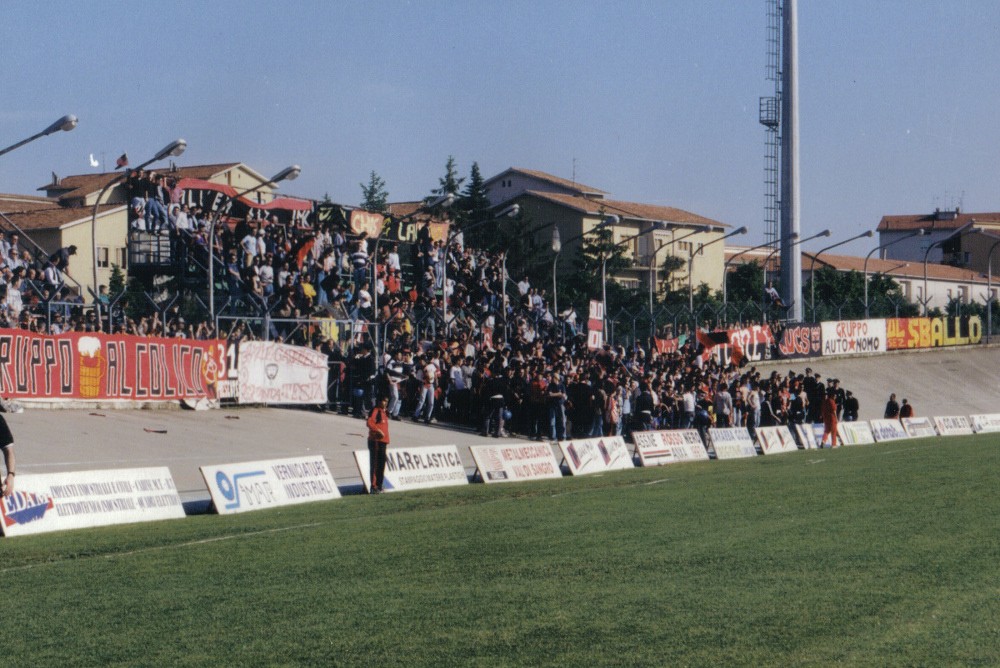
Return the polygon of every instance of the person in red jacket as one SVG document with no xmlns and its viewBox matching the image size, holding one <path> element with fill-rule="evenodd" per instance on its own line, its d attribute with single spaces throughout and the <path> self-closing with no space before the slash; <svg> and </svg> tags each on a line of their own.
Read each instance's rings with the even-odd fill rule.
<svg viewBox="0 0 1000 668">
<path fill-rule="evenodd" d="M 389 417 L 387 409 L 388 397 L 382 396 L 375 407 L 371 410 L 366 423 L 369 430 L 368 445 L 370 464 L 370 485 L 369 490 L 372 495 L 382 493 L 387 453 L 387 447 L 389 443 Z"/>
<path fill-rule="evenodd" d="M 821 410 L 821 414 L 824 426 L 824 431 L 820 446 L 826 443 L 828 435 L 830 439 L 831 448 L 838 447 L 838 436 L 837 432 L 838 424 L 835 392 L 832 388 L 827 391 L 826 397 L 822 403 Z"/>
</svg>

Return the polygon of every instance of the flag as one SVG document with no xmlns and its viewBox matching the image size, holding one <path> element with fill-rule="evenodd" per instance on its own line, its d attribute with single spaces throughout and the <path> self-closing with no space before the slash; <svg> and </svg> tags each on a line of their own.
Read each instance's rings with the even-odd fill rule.
<svg viewBox="0 0 1000 668">
<path fill-rule="evenodd" d="M 663 354 L 668 354 L 677 352 L 679 347 L 679 342 L 677 338 L 667 339 L 663 339 L 654 337 L 654 344 L 658 353 Z"/>
<path fill-rule="evenodd" d="M 727 344 L 729 343 L 729 339 L 728 332 L 724 330 L 709 332 L 705 332 L 700 329 L 696 331 L 696 339 L 708 350 L 718 345 Z"/>
<path fill-rule="evenodd" d="M 127 167 L 129 164 L 127 153 L 123 153 L 116 161 L 116 169 L 119 168 Z"/>
</svg>

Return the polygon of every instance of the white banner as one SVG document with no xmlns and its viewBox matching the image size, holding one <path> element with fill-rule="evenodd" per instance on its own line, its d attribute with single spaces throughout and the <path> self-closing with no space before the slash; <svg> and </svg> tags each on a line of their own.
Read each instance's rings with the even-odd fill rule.
<svg viewBox="0 0 1000 668">
<path fill-rule="evenodd" d="M 386 492 L 461 485 L 468 484 L 468 478 L 456 445 L 446 445 L 406 448 L 394 447 L 390 445 L 387 450 L 387 460 L 383 487 Z M 370 482 L 369 454 L 368 450 L 354 451 L 355 459 L 366 491 L 370 491 Z"/>
<path fill-rule="evenodd" d="M 902 418 L 901 422 L 909 435 L 912 437 L 917 438 L 937 436 L 937 432 L 931 420 L 927 417 L 916 417 L 912 418 Z"/>
<path fill-rule="evenodd" d="M 481 445 L 471 446 L 470 450 L 484 483 L 492 483 L 554 478 L 561 478 L 562 474 L 551 447 L 548 443 L 519 443 L 511 445 Z"/>
<path fill-rule="evenodd" d="M 841 441 L 844 445 L 875 444 L 875 439 L 868 422 L 864 421 L 844 422 L 842 421 L 838 423 L 838 435 Z"/>
<path fill-rule="evenodd" d="M 340 498 L 339 490 L 322 456 L 302 457 L 207 466 L 200 468 L 213 502 L 216 512 L 220 514 L 231 514 L 273 507 Z"/>
<path fill-rule="evenodd" d="M 756 435 L 762 451 L 766 455 L 797 451 L 799 448 L 787 426 L 775 426 L 773 427 L 760 427 L 756 429 Z"/>
<path fill-rule="evenodd" d="M 718 460 L 757 456 L 758 452 L 750 435 L 745 427 L 736 428 L 709 428 L 709 438 Z"/>
<path fill-rule="evenodd" d="M 818 449 L 824 429 L 822 424 L 813 424 L 797 423 L 795 426 L 795 432 L 798 438 L 799 442 L 803 449 Z M 816 434 L 816 427 L 819 427 L 819 435 Z"/>
<path fill-rule="evenodd" d="M 943 436 L 966 435 L 971 435 L 973 432 L 972 424 L 968 418 L 964 416 L 944 416 L 933 418 L 934 424 L 939 434 Z"/>
<path fill-rule="evenodd" d="M 982 414 L 978 415 L 971 415 L 970 419 L 976 433 L 1000 432 L 1000 414 Z"/>
<path fill-rule="evenodd" d="M 911 438 L 909 434 L 898 420 L 892 419 L 875 419 L 870 422 L 873 435 L 877 442 L 881 442 L 905 439 Z"/>
<path fill-rule="evenodd" d="M 613 470 L 634 468 L 632 457 L 622 437 L 615 436 L 568 441 L 560 441 L 559 446 L 572 475 L 582 475 Z"/>
<path fill-rule="evenodd" d="M 689 461 L 709 460 L 709 455 L 696 429 L 682 430 L 656 431 L 644 432 L 633 432 L 632 437 L 640 458 L 641 465 L 645 467 L 663 465 Z"/>
<path fill-rule="evenodd" d="M 822 356 L 874 353 L 884 353 L 887 348 L 887 336 L 886 321 L 882 319 L 830 321 L 821 323 L 822 341 Z"/>
<path fill-rule="evenodd" d="M 327 402 L 328 361 L 326 355 L 308 348 L 271 342 L 255 341 L 244 341 L 239 344 L 238 355 L 239 384 L 238 393 L 239 403 L 302 404 L 318 404 Z"/>
<path fill-rule="evenodd" d="M 185 516 L 183 506 L 168 467 L 88 471 L 16 476 L 14 494 L 0 501 L 3 535 L 12 536 L 97 526 L 181 518 Z"/>
</svg>

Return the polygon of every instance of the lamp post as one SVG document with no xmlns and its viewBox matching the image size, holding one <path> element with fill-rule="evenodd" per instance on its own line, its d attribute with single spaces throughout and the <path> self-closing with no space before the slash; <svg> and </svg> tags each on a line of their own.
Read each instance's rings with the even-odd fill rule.
<svg viewBox="0 0 1000 668">
<path fill-rule="evenodd" d="M 502 210 L 492 218 L 480 221 L 460 229 L 456 229 L 447 236 L 444 248 L 445 256 L 442 268 L 442 310 L 446 334 L 450 334 L 450 325 L 447 315 L 448 298 L 447 291 L 447 275 L 448 253 L 452 242 L 457 235 L 477 228 L 505 217 L 516 217 L 520 212 L 520 207 L 517 203 Z M 506 251 L 504 251 L 501 281 L 502 288 L 501 297 L 501 306 L 505 309 L 506 283 Z"/>
<path fill-rule="evenodd" d="M 650 258 L 650 273 L 649 296 L 649 309 L 652 313 L 655 287 L 657 280 L 657 276 L 658 272 L 655 260 L 657 255 L 663 248 L 672 247 L 675 241 L 681 241 L 697 234 L 711 231 L 711 226 L 705 225 L 699 226 L 690 232 L 679 238 L 675 238 L 675 232 L 672 230 L 671 240 L 653 251 Z"/>
<path fill-rule="evenodd" d="M 866 256 L 864 264 L 864 290 L 865 318 L 869 319 L 868 273 L 867 266 L 872 254 L 894 244 L 916 236 L 922 236 L 926 234 L 925 229 L 918 229 L 918 230 L 880 246 L 873 248 Z"/>
<path fill-rule="evenodd" d="M 284 169 L 268 180 L 260 183 L 254 187 L 232 196 L 228 196 L 216 207 L 215 212 L 209 225 L 208 250 L 209 251 L 207 272 L 209 307 L 210 316 L 214 323 L 215 314 L 214 291 L 214 251 L 215 229 L 221 215 L 222 206 L 227 202 L 243 197 L 269 185 L 274 185 L 282 181 L 295 179 L 300 175 L 301 169 L 298 165 L 293 165 Z"/>
<path fill-rule="evenodd" d="M 816 322 L 815 313 L 815 278 L 814 269 L 816 260 L 818 256 L 827 251 L 862 238 L 870 238 L 874 236 L 874 231 L 870 230 L 855 236 L 823 248 L 812 256 L 810 267 L 810 277 L 811 291 L 810 308 L 813 313 L 813 321 Z"/>
<path fill-rule="evenodd" d="M 78 120 L 76 116 L 72 115 L 65 115 L 42 131 L 12 145 L 0 150 L 0 156 L 4 155 L 39 138 L 53 134 L 59 131 L 71 131 L 77 126 Z"/>
<path fill-rule="evenodd" d="M 92 271 L 94 290 L 98 290 L 98 266 L 96 221 L 99 207 L 107 191 L 117 184 L 124 180 L 127 174 L 144 169 L 148 165 L 171 156 L 180 156 L 187 149 L 187 142 L 183 139 L 177 139 L 163 148 L 153 157 L 132 170 L 128 170 L 113 177 L 101 190 L 95 202 L 92 214 L 91 236 L 92 246 Z M 95 297 L 95 307 L 98 325 L 100 322 L 101 316 L 100 309 L 100 300 Z M 61 128 L 55 126 L 60 122 L 56 123 L 47 130 L 55 131 Z M 72 126 L 75 127 L 76 123 L 75 117 L 63 117 L 72 119 Z"/>
<path fill-rule="evenodd" d="M 928 291 L 928 260 L 930 252 L 934 247 L 939 246 L 961 235 L 974 224 L 974 221 L 970 221 L 956 230 L 951 234 L 937 241 L 930 243 L 927 248 L 923 262 L 923 270 L 924 275 L 923 280 L 923 316 L 927 316 L 929 300 Z"/>
<path fill-rule="evenodd" d="M 794 234 L 788 247 L 790 249 L 795 246 L 817 238 L 831 236 L 831 232 L 828 228 L 818 233 L 802 239 L 798 239 Z M 780 249 L 780 246 L 770 253 L 765 260 L 764 267 L 765 289 L 766 296 L 767 272 L 767 267 L 771 259 Z M 764 301 L 764 297 L 762 297 L 762 313 L 764 313 L 766 318 L 766 305 Z"/>
<path fill-rule="evenodd" d="M 553 290 L 553 315 L 554 321 L 557 321 L 559 316 L 558 303 L 558 298 L 556 274 L 556 266 L 562 247 L 560 233 L 557 225 L 553 227 L 551 246 L 554 255 L 553 260 L 552 280 Z"/>
<path fill-rule="evenodd" d="M 734 260 L 742 255 L 752 252 L 756 250 L 770 246 L 772 242 L 766 242 L 746 249 L 734 255 L 724 262 L 723 291 L 723 296 L 724 310 L 728 303 L 728 295 L 727 290 L 728 280 L 728 267 Z"/>
<path fill-rule="evenodd" d="M 1000 244 L 999 238 L 991 247 L 987 255 L 988 260 L 987 279 L 987 343 L 990 343 L 992 331 L 992 304 L 993 300 L 992 293 L 992 257 L 995 250 Z M 994 234 L 990 236 L 995 238 Z"/>
<path fill-rule="evenodd" d="M 693 316 L 693 260 L 696 255 L 702 253 L 704 248 L 708 246 L 725 240 L 734 236 L 745 234 L 748 232 L 748 228 L 744 226 L 723 236 L 703 244 L 699 244 L 698 251 L 690 253 L 688 264 L 689 310 Z"/>
</svg>

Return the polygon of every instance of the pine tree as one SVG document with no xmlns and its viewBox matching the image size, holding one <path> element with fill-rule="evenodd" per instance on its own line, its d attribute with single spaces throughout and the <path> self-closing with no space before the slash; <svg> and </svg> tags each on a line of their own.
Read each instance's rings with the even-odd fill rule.
<svg viewBox="0 0 1000 668">
<path fill-rule="evenodd" d="M 428 202 L 438 197 L 449 194 L 459 196 L 461 187 L 465 179 L 458 177 L 456 163 L 453 156 L 449 156 L 446 165 L 446 172 L 445 176 L 439 179 L 439 188 L 433 189 L 431 197 L 427 198 Z"/>
<path fill-rule="evenodd" d="M 363 198 L 360 206 L 366 210 L 381 213 L 386 213 L 388 206 L 388 200 L 389 194 L 385 187 L 387 183 L 372 169 L 368 184 L 359 184 L 362 190 Z"/>
</svg>

